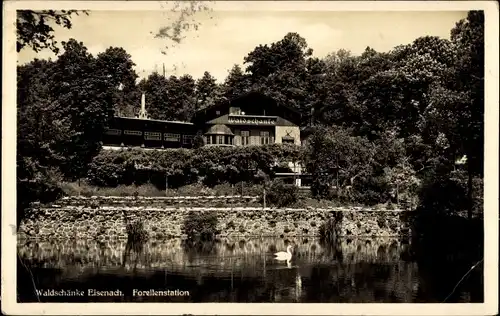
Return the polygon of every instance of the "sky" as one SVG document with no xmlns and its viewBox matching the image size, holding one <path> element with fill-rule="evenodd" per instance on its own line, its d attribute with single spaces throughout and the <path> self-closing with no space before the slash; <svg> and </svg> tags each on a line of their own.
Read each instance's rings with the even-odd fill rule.
<svg viewBox="0 0 500 316">
<path fill-rule="evenodd" d="M 350 50 L 353 54 L 358 55 L 368 46 L 378 51 L 387 51 L 398 45 L 410 43 L 418 37 L 428 35 L 449 38 L 450 31 L 460 19 L 465 18 L 467 13 L 463 11 L 380 12 L 374 11 L 356 12 L 322 11 L 283 11 L 257 10 L 218 10 L 196 13 L 193 17 L 199 29 L 183 32 L 184 39 L 176 46 L 169 40 L 154 38 L 154 34 L 162 27 L 169 25 L 178 13 L 158 10 L 150 11 L 111 11 L 93 10 L 87 15 L 74 16 L 72 20 L 73 26 L 70 30 L 56 26 L 54 35 L 58 42 L 74 38 L 83 42 L 90 52 L 95 55 L 111 46 L 124 48 L 131 56 L 136 65 L 135 70 L 141 78 L 146 77 L 157 69 L 161 74 L 164 63 L 167 75 L 189 74 L 198 79 L 208 70 L 219 82 L 223 81 L 234 64 L 243 65 L 243 58 L 259 44 L 270 44 L 280 40 L 289 32 L 296 32 L 306 39 L 308 46 L 312 48 L 316 57 L 323 57 L 340 49 Z M 18 63 L 25 63 L 35 58 L 56 58 L 50 50 L 35 53 L 27 47 L 18 54 Z"/>
</svg>

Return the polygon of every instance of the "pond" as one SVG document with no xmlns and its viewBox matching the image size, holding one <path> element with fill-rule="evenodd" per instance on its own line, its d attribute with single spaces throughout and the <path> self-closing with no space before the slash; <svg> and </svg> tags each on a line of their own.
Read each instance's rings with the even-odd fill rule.
<svg viewBox="0 0 500 316">
<path fill-rule="evenodd" d="M 313 238 L 284 239 L 280 238 L 261 238 L 240 240 L 236 238 L 207 243 L 187 244 L 180 239 L 152 240 L 142 244 L 131 244 L 124 241 L 110 241 L 103 243 L 91 240 L 19 241 L 18 246 L 18 302 L 225 302 L 336 303 L 396 303 L 483 302 L 483 266 L 479 265 L 454 289 L 457 284 L 475 262 L 466 255 L 442 255 L 440 259 L 427 257 L 415 251 L 416 247 L 408 241 L 390 238 L 340 239 L 333 245 L 326 245 Z M 291 262 L 274 261 L 273 252 L 286 250 L 287 245 L 293 245 Z M 445 246 L 431 253 L 444 252 Z M 115 291 L 110 293 L 97 291 Z"/>
</svg>

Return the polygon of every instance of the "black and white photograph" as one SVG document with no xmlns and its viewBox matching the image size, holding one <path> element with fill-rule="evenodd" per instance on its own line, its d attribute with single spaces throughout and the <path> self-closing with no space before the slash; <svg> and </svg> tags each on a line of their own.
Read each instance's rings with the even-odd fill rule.
<svg viewBox="0 0 500 316">
<path fill-rule="evenodd" d="M 111 314 L 217 314 L 222 315 L 375 314 L 493 315 L 498 313 L 498 5 L 493 1 L 434 2 L 334 1 L 32 1 L 8 1 L 4 3 L 2 171 L 2 312 L 8 315 Z"/>
</svg>

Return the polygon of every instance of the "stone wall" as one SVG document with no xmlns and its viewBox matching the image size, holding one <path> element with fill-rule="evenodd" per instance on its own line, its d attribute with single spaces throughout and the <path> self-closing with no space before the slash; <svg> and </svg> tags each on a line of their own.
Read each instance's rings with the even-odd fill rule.
<svg viewBox="0 0 500 316">
<path fill-rule="evenodd" d="M 35 207 L 28 212 L 18 231 L 21 238 L 62 239 L 93 239 L 102 240 L 127 238 L 126 224 L 138 220 L 142 221 L 149 237 L 160 239 L 171 237 L 182 237 L 181 228 L 184 219 L 189 212 L 202 212 L 207 211 L 216 212 L 219 218 L 218 228 L 221 232 L 220 237 L 268 237 L 272 236 L 281 237 L 318 236 L 320 226 L 329 218 L 341 212 L 342 218 L 338 226 L 338 236 L 397 236 L 409 234 L 408 227 L 402 219 L 406 212 L 398 210 L 376 210 L 358 207 L 322 209 L 317 208 L 293 209 L 280 209 L 272 208 L 232 206 L 226 207 L 200 207 L 196 199 L 190 198 L 195 205 L 188 203 L 172 203 L 173 199 L 163 198 L 107 198 L 66 198 L 53 205 Z M 246 201 L 251 201 L 253 197 L 242 197 Z M 206 196 L 201 201 L 207 204 Z"/>
</svg>

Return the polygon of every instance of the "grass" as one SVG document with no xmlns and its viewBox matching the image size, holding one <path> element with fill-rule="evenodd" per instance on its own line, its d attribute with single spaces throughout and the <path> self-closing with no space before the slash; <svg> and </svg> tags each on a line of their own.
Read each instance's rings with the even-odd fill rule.
<svg viewBox="0 0 500 316">
<path fill-rule="evenodd" d="M 220 184 L 210 188 L 201 184 L 193 184 L 174 189 L 161 190 L 149 183 L 140 185 L 122 185 L 115 187 L 99 187 L 89 184 L 85 181 L 80 181 L 80 183 L 76 182 L 61 182 L 59 186 L 66 196 L 83 196 L 87 197 L 94 196 L 120 196 L 127 197 L 131 196 L 152 197 L 172 197 L 185 196 L 189 197 L 198 196 L 229 196 L 240 195 L 242 191 L 242 185 L 244 195 L 251 196 L 262 196 L 263 190 L 261 185 L 250 184 L 246 183 L 229 184 Z M 361 205 L 342 202 L 334 200 L 319 200 L 309 197 L 300 197 L 296 202 L 288 206 L 290 208 L 325 208 L 342 207 L 361 206 Z M 370 208 L 378 209 L 392 209 L 389 203 L 375 205 Z M 246 206 L 262 206 L 262 201 L 260 201 Z M 225 205 L 216 205 L 220 207 Z"/>
<path fill-rule="evenodd" d="M 88 197 L 93 196 L 145 196 L 149 197 L 166 196 L 165 191 L 160 190 L 151 184 L 146 184 L 138 186 L 133 185 L 127 186 L 122 185 L 115 187 L 98 187 L 90 185 L 84 182 L 82 182 L 79 184 L 75 182 L 64 182 L 60 184 L 60 186 L 66 196 L 84 196 Z"/>
</svg>

